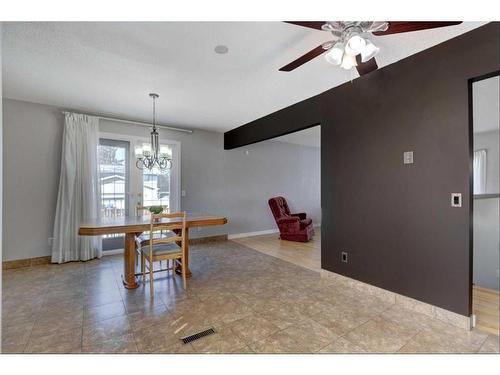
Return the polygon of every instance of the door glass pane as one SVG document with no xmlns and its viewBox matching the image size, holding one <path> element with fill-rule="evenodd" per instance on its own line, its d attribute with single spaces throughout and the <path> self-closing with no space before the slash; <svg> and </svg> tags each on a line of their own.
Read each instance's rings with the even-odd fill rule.
<svg viewBox="0 0 500 375">
<path fill-rule="evenodd" d="M 157 167 L 152 170 L 143 169 L 143 206 L 162 205 L 167 206 L 169 210 L 171 206 L 170 201 L 170 195 L 171 175 L 170 170 L 160 171 Z M 169 157 L 172 157 L 172 151 L 169 147 Z"/>
<path fill-rule="evenodd" d="M 106 139 L 101 139 L 98 150 L 99 158 L 99 177 L 101 193 L 101 217 L 122 217 L 127 215 L 128 209 L 128 167 L 129 143 L 125 141 L 121 141 Z M 103 250 L 110 249 L 119 248 L 123 246 L 121 242 L 112 241 L 111 239 L 116 238 L 123 237 L 123 234 L 111 234 L 103 236 Z"/>
</svg>

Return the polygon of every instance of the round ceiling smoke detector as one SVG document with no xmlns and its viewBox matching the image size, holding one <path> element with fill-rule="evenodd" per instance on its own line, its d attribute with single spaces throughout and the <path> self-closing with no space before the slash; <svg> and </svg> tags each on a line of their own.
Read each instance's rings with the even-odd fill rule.
<svg viewBox="0 0 500 375">
<path fill-rule="evenodd" d="M 217 45 L 214 49 L 214 51 L 218 54 L 226 54 L 228 51 L 228 47 L 224 45 Z"/>
</svg>

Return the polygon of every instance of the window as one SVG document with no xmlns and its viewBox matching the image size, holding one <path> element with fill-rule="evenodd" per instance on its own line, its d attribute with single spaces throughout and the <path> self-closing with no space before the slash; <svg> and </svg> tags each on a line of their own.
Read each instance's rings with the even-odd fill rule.
<svg viewBox="0 0 500 375">
<path fill-rule="evenodd" d="M 158 170 L 141 170 L 136 167 L 135 155 L 131 154 L 134 145 L 148 142 L 148 139 L 128 136 L 120 134 L 101 133 L 98 151 L 99 157 L 99 174 L 101 194 L 101 217 L 121 217 L 136 214 L 136 206 L 164 205 L 168 207 L 170 211 L 180 210 L 180 142 L 163 139 L 161 145 L 168 147 L 169 154 L 172 159 L 172 168 L 162 173 Z M 103 236 L 103 250 L 122 249 L 124 236 L 120 234 Z"/>
<path fill-rule="evenodd" d="M 108 139 L 100 139 L 98 152 L 99 156 L 99 174 L 101 194 L 101 217 L 118 217 L 125 216 L 128 208 L 128 203 L 126 199 L 126 194 L 128 190 L 128 157 L 129 143 L 127 142 Z"/>
<path fill-rule="evenodd" d="M 473 156 L 473 171 L 474 195 L 485 194 L 486 192 L 486 168 L 487 154 L 485 149 L 474 151 Z"/>
<path fill-rule="evenodd" d="M 127 197 L 129 182 L 129 154 L 130 142 L 124 141 L 102 138 L 99 141 L 98 151 L 99 165 L 99 176 L 101 196 L 101 217 L 123 217 L 127 215 L 129 203 Z M 103 236 L 103 250 L 109 250 L 123 247 L 123 234 L 109 234 Z"/>
<path fill-rule="evenodd" d="M 170 201 L 171 170 L 168 170 L 162 173 L 160 170 L 155 168 L 152 171 L 148 170 L 143 170 L 143 180 L 142 184 L 143 204 L 145 206 L 161 205 L 166 206 L 170 209 L 172 205 Z M 172 150 L 169 146 L 169 156 L 172 157 Z"/>
</svg>

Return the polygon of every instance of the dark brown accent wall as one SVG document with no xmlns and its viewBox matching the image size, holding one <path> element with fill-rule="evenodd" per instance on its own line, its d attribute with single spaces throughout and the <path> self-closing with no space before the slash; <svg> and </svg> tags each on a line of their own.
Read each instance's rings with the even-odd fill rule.
<svg viewBox="0 0 500 375">
<path fill-rule="evenodd" d="M 469 173 L 468 79 L 498 70 L 500 66 L 500 23 L 491 23 L 364 76 L 233 130 L 225 134 L 225 149 L 231 149 L 285 134 L 321 123 L 322 268 L 465 315 L 470 315 L 471 265 L 469 242 L 470 238 Z M 463 208 L 450 208 L 451 192 L 462 192 Z M 414 165 L 403 165 L 403 151 L 414 150 Z M 349 253 L 348 264 L 340 262 L 341 250 Z"/>
</svg>

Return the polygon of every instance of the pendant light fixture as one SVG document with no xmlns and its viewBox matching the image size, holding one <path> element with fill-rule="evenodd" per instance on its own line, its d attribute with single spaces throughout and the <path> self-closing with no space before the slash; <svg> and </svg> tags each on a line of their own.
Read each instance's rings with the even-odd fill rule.
<svg viewBox="0 0 500 375">
<path fill-rule="evenodd" d="M 150 134 L 151 138 L 151 144 L 146 143 L 141 146 L 137 146 L 135 149 L 136 161 L 136 167 L 141 170 L 145 169 L 150 170 L 157 168 L 163 173 L 172 167 L 172 161 L 169 155 L 169 150 L 167 146 L 160 146 L 159 139 L 159 135 L 156 128 L 156 114 L 155 103 L 159 95 L 154 93 L 149 94 L 153 101 L 153 115 L 152 130 Z"/>
</svg>

